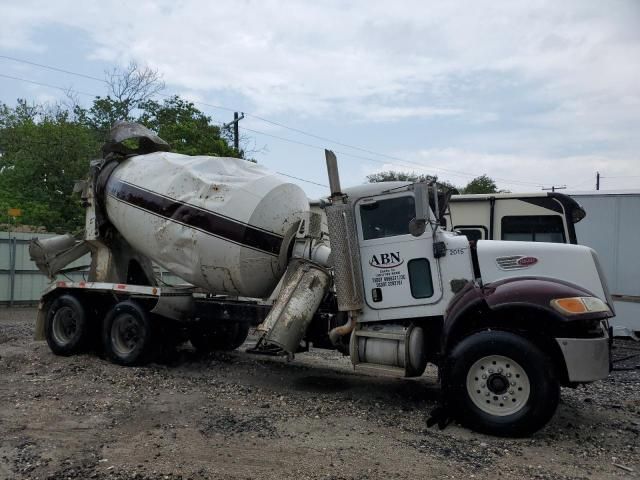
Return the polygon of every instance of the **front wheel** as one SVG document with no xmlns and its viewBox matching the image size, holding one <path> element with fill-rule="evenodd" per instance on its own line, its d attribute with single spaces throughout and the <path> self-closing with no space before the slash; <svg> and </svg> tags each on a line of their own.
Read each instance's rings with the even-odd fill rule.
<svg viewBox="0 0 640 480">
<path fill-rule="evenodd" d="M 538 347 L 528 340 L 513 333 L 498 331 L 488 331 L 474 334 L 462 340 L 451 352 L 443 379 L 446 397 L 451 410 L 463 424 L 475 430 L 499 436 L 519 436 L 528 435 L 542 428 L 554 414 L 559 402 L 560 388 L 551 362 Z"/>
</svg>

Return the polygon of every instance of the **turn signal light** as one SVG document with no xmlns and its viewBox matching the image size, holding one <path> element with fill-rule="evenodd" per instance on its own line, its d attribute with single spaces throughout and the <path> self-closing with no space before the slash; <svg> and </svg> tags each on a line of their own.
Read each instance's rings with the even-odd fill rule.
<svg viewBox="0 0 640 480">
<path fill-rule="evenodd" d="M 561 312 L 567 314 L 577 314 L 609 311 L 609 307 L 601 299 L 594 297 L 570 297 L 568 298 L 553 299 L 550 303 L 552 307 Z"/>
</svg>

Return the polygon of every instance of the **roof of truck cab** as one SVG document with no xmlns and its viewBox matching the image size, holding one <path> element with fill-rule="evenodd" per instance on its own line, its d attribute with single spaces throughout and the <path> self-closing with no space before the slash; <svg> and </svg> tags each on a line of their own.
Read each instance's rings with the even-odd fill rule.
<svg viewBox="0 0 640 480">
<path fill-rule="evenodd" d="M 379 195 L 395 189 L 402 189 L 413 184 L 413 182 L 393 181 L 388 182 L 380 182 L 370 183 L 343 188 L 343 193 L 347 195 L 349 202 L 354 202 L 361 198 Z M 329 196 L 320 199 L 312 200 L 310 201 L 311 205 L 317 205 L 329 198 Z"/>
<path fill-rule="evenodd" d="M 352 201 L 360 198 L 379 195 L 395 189 L 402 189 L 413 184 L 413 182 L 393 181 L 388 182 L 378 182 L 365 184 L 344 188 L 343 191 Z"/>
<path fill-rule="evenodd" d="M 492 198 L 499 199 L 517 199 L 521 198 L 544 197 L 550 196 L 548 192 L 534 192 L 530 193 L 501 193 L 479 194 L 460 194 L 451 196 L 451 201 L 487 200 Z M 561 192 L 553 192 L 558 194 Z"/>
</svg>

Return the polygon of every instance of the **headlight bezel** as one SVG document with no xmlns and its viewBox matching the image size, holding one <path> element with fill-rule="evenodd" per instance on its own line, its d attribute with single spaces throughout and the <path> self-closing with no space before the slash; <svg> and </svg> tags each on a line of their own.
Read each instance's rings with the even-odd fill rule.
<svg viewBox="0 0 640 480">
<path fill-rule="evenodd" d="M 599 313 L 607 313 L 612 314 L 611 310 L 605 301 L 597 297 L 591 296 L 578 296 L 576 297 L 571 297 L 555 298 L 550 301 L 550 306 L 560 313 L 573 316 L 586 314 Z"/>
</svg>

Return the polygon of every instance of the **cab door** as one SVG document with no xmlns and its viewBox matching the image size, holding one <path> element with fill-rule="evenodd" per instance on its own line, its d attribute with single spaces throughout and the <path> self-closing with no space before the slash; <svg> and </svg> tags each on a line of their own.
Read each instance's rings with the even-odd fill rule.
<svg viewBox="0 0 640 480">
<path fill-rule="evenodd" d="M 427 225 L 426 231 L 418 238 L 409 233 L 409 224 L 415 216 L 415 202 L 413 194 L 407 191 L 387 195 L 361 199 L 355 205 L 366 304 L 371 308 L 377 310 L 401 307 L 408 307 L 438 303 L 442 295 L 439 264 L 433 255 L 433 239 L 431 227 Z"/>
</svg>

